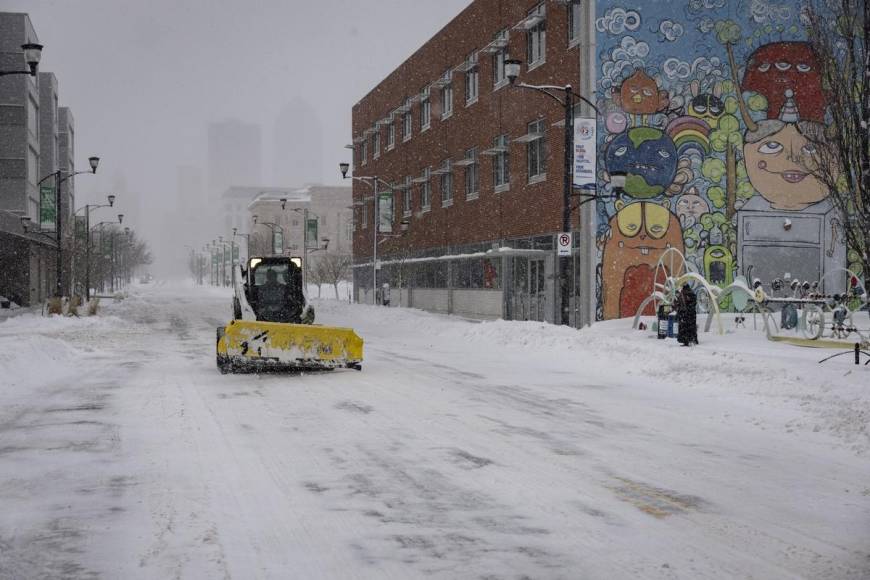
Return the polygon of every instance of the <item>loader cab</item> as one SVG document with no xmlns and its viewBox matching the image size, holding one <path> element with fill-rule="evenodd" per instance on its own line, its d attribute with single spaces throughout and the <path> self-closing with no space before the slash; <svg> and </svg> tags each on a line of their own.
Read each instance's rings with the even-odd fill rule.
<svg viewBox="0 0 870 580">
<path fill-rule="evenodd" d="M 258 320 L 269 322 L 282 322 L 297 323 L 301 322 L 305 301 L 303 290 L 302 271 L 299 265 L 290 257 L 274 257 L 250 258 L 246 272 L 245 295 Z"/>
</svg>

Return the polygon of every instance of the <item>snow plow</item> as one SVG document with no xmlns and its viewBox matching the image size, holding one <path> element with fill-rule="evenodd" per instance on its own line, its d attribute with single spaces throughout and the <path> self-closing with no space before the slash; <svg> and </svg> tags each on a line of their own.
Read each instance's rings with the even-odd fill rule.
<svg viewBox="0 0 870 580">
<path fill-rule="evenodd" d="M 274 256 L 250 258 L 246 269 L 237 266 L 234 277 L 233 320 L 226 325 L 217 328 L 216 356 L 218 369 L 223 373 L 238 372 L 328 370 L 345 367 L 360 370 L 363 356 L 363 341 L 352 329 L 318 325 L 314 324 L 314 309 L 306 302 L 301 261 L 297 258 Z"/>
</svg>

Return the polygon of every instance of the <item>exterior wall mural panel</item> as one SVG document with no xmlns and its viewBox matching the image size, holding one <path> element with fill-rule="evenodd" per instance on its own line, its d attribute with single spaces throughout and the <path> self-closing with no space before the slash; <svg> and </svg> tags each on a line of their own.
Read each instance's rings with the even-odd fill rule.
<svg viewBox="0 0 870 580">
<path fill-rule="evenodd" d="M 824 274 L 847 265 L 844 242 L 824 187 L 805 170 L 810 151 L 806 135 L 822 131 L 826 118 L 826 99 L 816 61 L 805 37 L 799 2 L 770 0 L 641 0 L 624 5 L 614 2 L 597 2 L 597 104 L 600 109 L 598 179 L 601 193 L 611 194 L 610 173 L 626 173 L 626 186 L 617 198 L 598 203 L 598 318 L 633 317 L 642 300 L 652 292 L 658 258 L 671 246 L 685 252 L 690 267 L 723 287 L 740 275 L 765 282 L 787 275 L 809 281 L 820 280 Z M 831 276 L 823 290 L 832 293 L 842 290 L 842 282 Z"/>
</svg>

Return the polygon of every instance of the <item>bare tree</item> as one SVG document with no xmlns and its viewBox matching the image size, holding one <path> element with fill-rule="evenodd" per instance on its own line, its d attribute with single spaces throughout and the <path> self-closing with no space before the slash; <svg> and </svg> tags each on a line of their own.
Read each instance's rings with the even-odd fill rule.
<svg viewBox="0 0 870 580">
<path fill-rule="evenodd" d="M 843 217 L 841 227 L 851 254 L 858 258 L 851 260 L 853 266 L 860 265 L 865 282 L 870 280 L 870 170 L 870 110 L 870 0 L 807 0 L 803 15 L 808 37 L 817 58 L 829 108 L 831 122 L 827 130 L 807 135 L 814 148 L 805 162 L 808 170 L 828 188 L 833 205 Z"/>
<path fill-rule="evenodd" d="M 315 263 L 311 269 L 311 274 L 312 282 L 317 283 L 319 289 L 321 284 L 329 284 L 333 286 L 335 293 L 335 298 L 339 300 L 338 284 L 349 279 L 352 265 L 352 260 L 351 256 L 344 254 L 325 254 L 318 257 Z"/>
</svg>

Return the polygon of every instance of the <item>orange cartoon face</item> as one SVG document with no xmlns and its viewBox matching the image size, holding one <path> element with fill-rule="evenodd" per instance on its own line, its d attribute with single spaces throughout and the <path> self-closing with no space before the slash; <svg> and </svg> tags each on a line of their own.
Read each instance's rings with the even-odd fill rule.
<svg viewBox="0 0 870 580">
<path fill-rule="evenodd" d="M 828 194 L 827 188 L 809 172 L 813 161 L 813 145 L 799 130 L 799 126 L 774 120 L 762 121 L 756 134 L 747 134 L 747 141 L 744 147 L 744 157 L 748 176 L 754 188 L 769 202 L 774 209 L 799 211 L 826 198 Z"/>
<path fill-rule="evenodd" d="M 669 101 L 668 92 L 659 90 L 656 81 L 641 69 L 637 69 L 633 75 L 624 81 L 619 90 L 618 99 L 620 105 L 625 112 L 629 114 L 645 115 L 654 114 L 667 108 Z"/>
</svg>

